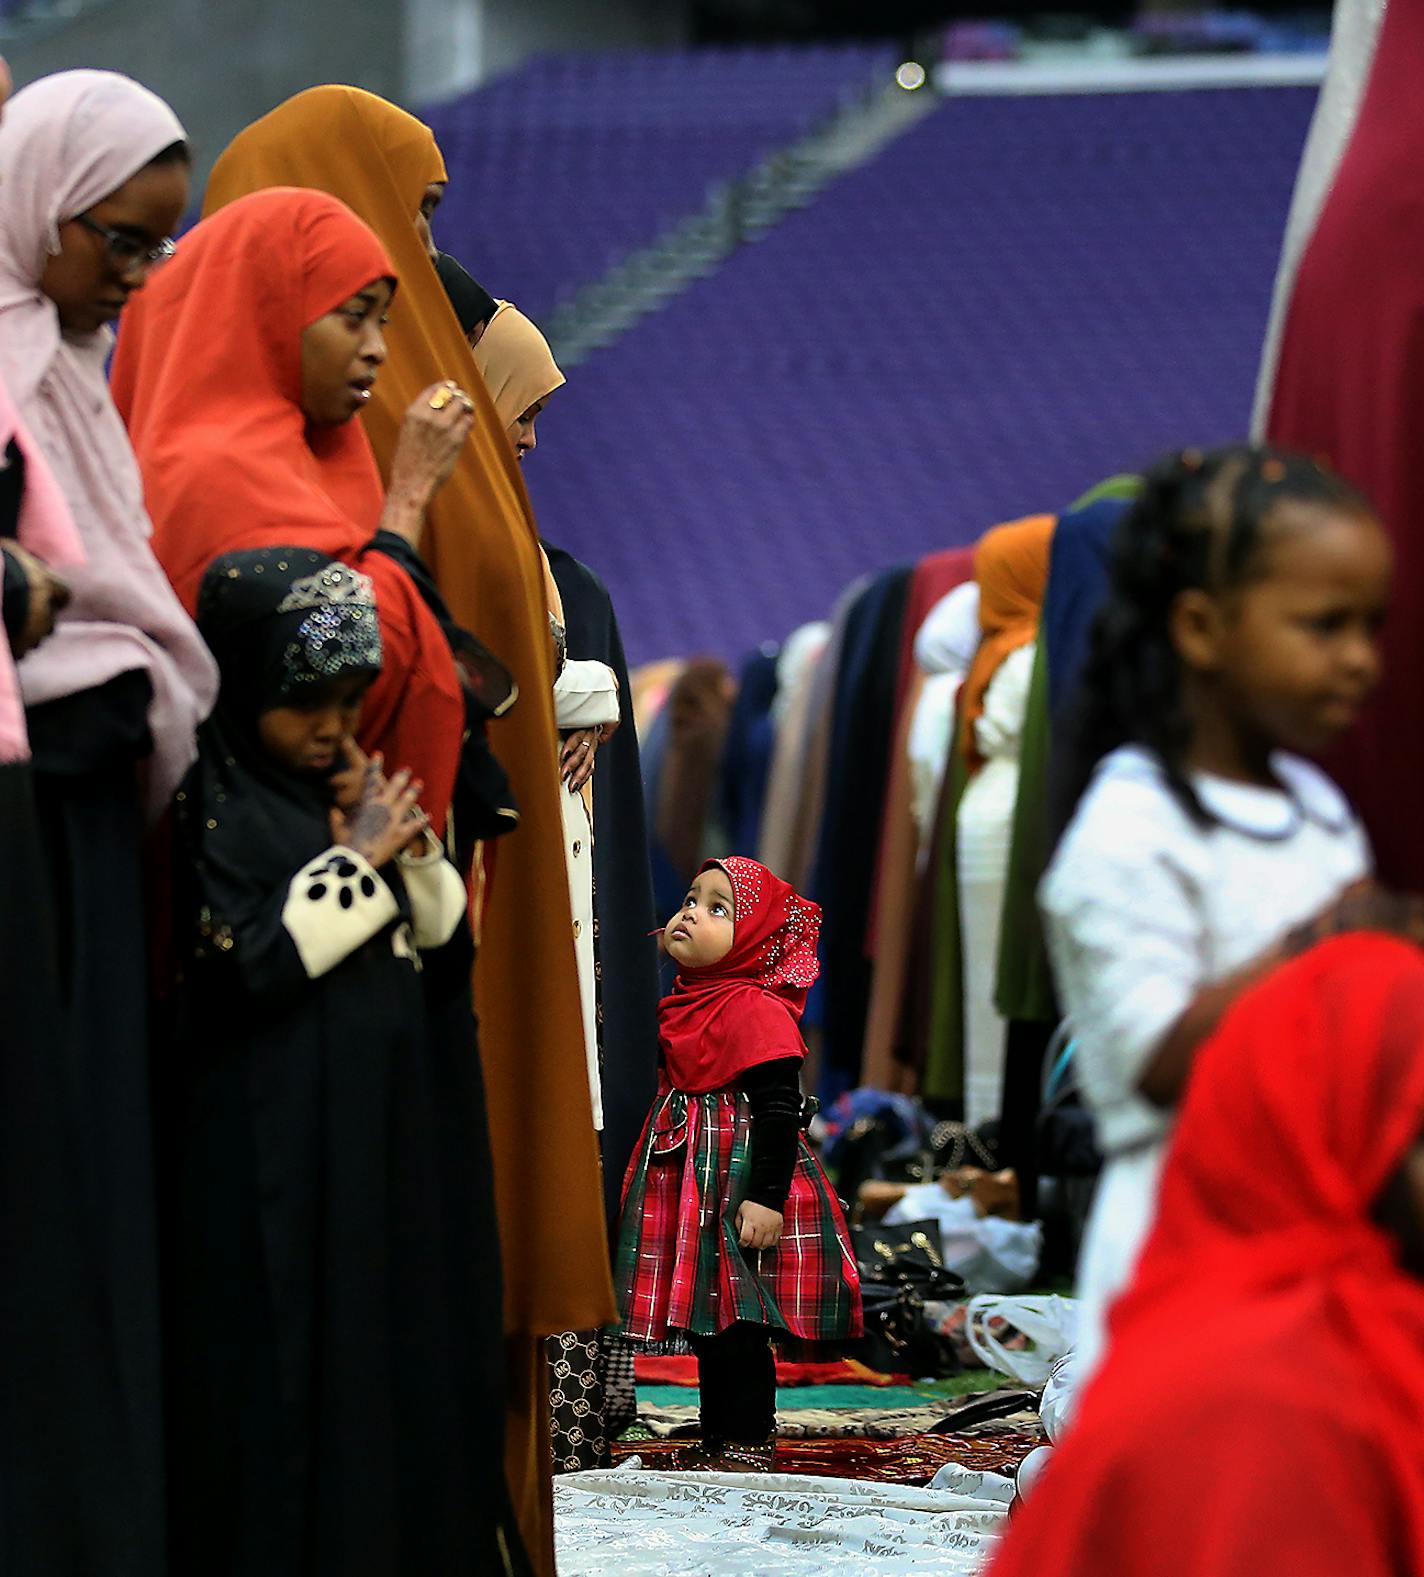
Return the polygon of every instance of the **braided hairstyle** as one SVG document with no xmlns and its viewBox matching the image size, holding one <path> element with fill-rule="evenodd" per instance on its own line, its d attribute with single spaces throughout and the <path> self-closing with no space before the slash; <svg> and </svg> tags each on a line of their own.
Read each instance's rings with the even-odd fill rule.
<svg viewBox="0 0 1424 1577">
<path fill-rule="evenodd" d="M 1372 515 L 1371 507 L 1355 489 L 1308 457 L 1269 447 L 1230 445 L 1209 451 L 1189 450 L 1164 458 L 1146 474 L 1139 496 L 1120 522 L 1110 553 L 1107 596 L 1095 619 L 1068 732 L 1054 820 L 1061 835 L 1102 758 L 1129 742 L 1150 749 L 1162 763 L 1171 789 L 1189 815 L 1201 826 L 1212 821 L 1183 767 L 1193 732 L 1182 681 L 1181 660 L 1171 637 L 1171 612 L 1180 594 L 1196 588 L 1217 594 L 1248 582 L 1257 570 L 1264 525 L 1275 506 L 1289 501 Z"/>
</svg>

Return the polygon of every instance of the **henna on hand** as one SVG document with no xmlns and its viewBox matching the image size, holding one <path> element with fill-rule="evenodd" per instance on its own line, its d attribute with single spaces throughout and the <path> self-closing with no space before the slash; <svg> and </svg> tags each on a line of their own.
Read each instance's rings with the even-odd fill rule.
<svg viewBox="0 0 1424 1577">
<path fill-rule="evenodd" d="M 387 805 L 373 800 L 364 800 L 348 817 L 348 832 L 354 847 L 369 858 L 369 852 L 390 826 L 393 814 Z"/>
</svg>

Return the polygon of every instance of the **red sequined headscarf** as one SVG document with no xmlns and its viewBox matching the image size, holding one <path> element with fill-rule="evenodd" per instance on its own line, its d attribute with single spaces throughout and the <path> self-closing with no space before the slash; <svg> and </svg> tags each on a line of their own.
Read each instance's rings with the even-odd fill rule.
<svg viewBox="0 0 1424 1577">
<path fill-rule="evenodd" d="M 817 944 L 821 921 L 821 909 L 756 861 L 738 856 L 705 862 L 700 871 L 719 867 L 732 883 L 734 938 L 730 952 L 714 966 L 683 970 L 659 1009 L 660 1042 L 669 1079 L 674 1086 L 689 1093 L 702 1093 L 731 1085 L 749 1066 L 781 1058 L 804 1056 L 805 1048 L 798 1026 L 809 989 L 818 976 Z"/>
</svg>

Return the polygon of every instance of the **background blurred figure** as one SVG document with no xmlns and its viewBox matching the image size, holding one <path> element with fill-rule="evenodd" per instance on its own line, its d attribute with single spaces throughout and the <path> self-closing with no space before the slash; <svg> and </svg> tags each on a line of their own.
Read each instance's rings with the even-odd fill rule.
<svg viewBox="0 0 1424 1577">
<path fill-rule="evenodd" d="M 1424 823 L 1416 813 L 1413 788 L 1424 772 L 1424 558 L 1416 528 L 1424 513 L 1424 458 L 1414 437 L 1413 417 L 1424 383 L 1424 216 L 1415 200 L 1415 152 L 1424 133 L 1424 101 L 1416 90 L 1416 68 L 1424 42 L 1424 13 L 1403 3 L 1382 8 L 1342 4 L 1338 11 L 1338 79 L 1328 86 L 1301 178 L 1300 200 L 1313 223 L 1288 235 L 1287 265 L 1298 250 L 1298 267 L 1284 275 L 1275 313 L 1282 330 L 1273 380 L 1268 357 L 1259 400 L 1267 440 L 1320 458 L 1368 494 L 1389 533 L 1398 558 L 1391 613 L 1384 637 L 1386 664 L 1378 695 L 1330 762 L 1370 829 L 1384 879 L 1412 890 L 1424 887 Z"/>
<path fill-rule="evenodd" d="M 1151 1222 L 1165 1143 L 1198 1047 L 1238 992 L 1276 966 L 1291 927 L 1372 911 L 1368 840 L 1339 789 L 1308 760 L 1350 723 L 1378 675 L 1378 633 L 1388 595 L 1390 558 L 1381 528 L 1355 490 L 1299 455 L 1233 446 L 1170 456 L 1151 470 L 1116 536 L 1106 599 L 1098 615 L 1062 773 L 1069 820 L 1039 891 L 1056 982 L 1075 1042 L 1078 1074 L 1105 1159 L 1079 1261 L 1079 1375 L 1084 1382 L 1103 1351 L 1111 1302 L 1130 1277 Z M 1387 903 L 1376 912 L 1379 925 L 1392 924 Z"/>
<path fill-rule="evenodd" d="M 1040 611 L 1047 582 L 1054 518 L 1039 515 L 989 532 L 981 541 L 974 560 L 981 638 L 962 684 L 958 713 L 961 750 L 971 773 L 957 810 L 956 848 L 963 978 L 964 1068 L 964 1116 L 971 1129 L 999 1118 L 1003 1101 L 1006 1027 L 996 1005 L 1000 931 L 1019 778 L 1019 746 L 1027 709 Z"/>
</svg>

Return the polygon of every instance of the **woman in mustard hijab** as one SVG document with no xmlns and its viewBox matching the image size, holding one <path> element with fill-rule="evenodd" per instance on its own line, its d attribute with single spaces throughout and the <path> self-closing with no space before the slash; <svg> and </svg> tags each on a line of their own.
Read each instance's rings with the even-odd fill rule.
<svg viewBox="0 0 1424 1577">
<path fill-rule="evenodd" d="M 555 688 L 556 717 L 564 738 L 563 773 L 570 787 L 591 770 L 595 754 L 606 763 L 598 778 L 596 822 L 593 797 L 564 794 L 567 859 L 575 912 L 586 916 L 579 955 L 586 1035 L 607 1186 L 619 1189 L 644 1115 L 633 1111 L 633 1102 L 651 1100 L 656 1074 L 656 1006 L 659 994 L 655 948 L 647 936 L 654 910 L 636 731 L 618 728 L 620 701 L 630 690 L 610 597 L 595 574 L 568 554 L 545 544 L 550 566 L 549 600 L 566 632 L 569 659 Z M 615 1330 L 565 1332 L 549 1341 L 555 1472 L 569 1472 L 608 1466 L 611 1443 L 636 1415 L 632 1348 Z M 521 464 L 536 446 L 535 423 L 549 399 L 566 381 L 541 330 L 510 302 L 492 303 L 479 321 L 472 321 L 473 303 L 467 290 L 450 291 L 498 416 Z M 623 666 L 621 681 L 608 662 Z"/>
<path fill-rule="evenodd" d="M 453 378 L 477 402 L 473 432 L 454 473 L 428 514 L 422 551 L 456 622 L 478 634 L 512 670 L 521 700 L 498 726 L 496 745 L 523 815 L 518 831 L 502 840 L 497 871 L 490 879 L 475 977 L 504 1262 L 508 1385 L 506 1458 L 512 1495 L 535 1567 L 554 1572 L 547 1378 L 541 1337 L 608 1324 L 614 1316 L 565 864 L 553 692 L 554 661 L 537 533 L 512 449 L 431 260 L 428 217 L 447 175 L 430 129 L 409 114 L 360 89 L 327 85 L 298 94 L 238 135 L 215 165 L 207 190 L 205 215 L 252 191 L 278 185 L 313 187 L 341 198 L 377 233 L 402 281 L 387 331 L 388 359 L 363 418 L 383 475 L 392 460 L 403 413 L 422 388 Z"/>
<path fill-rule="evenodd" d="M 540 329 L 510 301 L 498 301 L 493 315 L 472 347 L 475 360 L 520 463 L 536 448 L 535 422 L 551 395 L 566 382 Z"/>
</svg>

